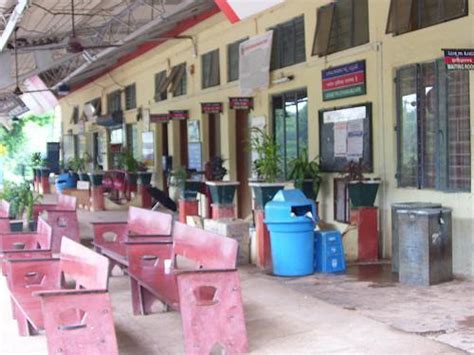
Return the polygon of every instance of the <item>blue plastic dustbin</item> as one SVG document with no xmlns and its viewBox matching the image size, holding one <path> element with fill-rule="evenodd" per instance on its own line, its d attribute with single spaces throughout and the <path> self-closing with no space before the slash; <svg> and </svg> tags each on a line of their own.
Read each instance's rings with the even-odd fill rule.
<svg viewBox="0 0 474 355">
<path fill-rule="evenodd" d="M 317 219 L 316 205 L 314 201 L 307 199 L 300 190 L 295 189 L 293 190 L 280 190 L 275 196 L 272 201 L 268 202 L 265 207 L 265 221 L 270 233 L 271 250 L 273 267 L 273 274 L 280 276 L 302 276 L 312 274 L 314 269 L 313 263 L 314 253 L 314 230 Z"/>
<path fill-rule="evenodd" d="M 56 182 L 56 187 L 57 191 L 61 193 L 64 189 L 69 189 L 76 188 L 77 182 L 77 178 L 75 174 L 67 173 L 62 173 L 57 177 Z"/>
</svg>

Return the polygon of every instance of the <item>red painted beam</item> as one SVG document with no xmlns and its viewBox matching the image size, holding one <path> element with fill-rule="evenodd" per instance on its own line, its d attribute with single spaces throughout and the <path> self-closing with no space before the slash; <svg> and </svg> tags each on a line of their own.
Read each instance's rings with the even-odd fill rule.
<svg viewBox="0 0 474 355">
<path fill-rule="evenodd" d="M 228 0 L 215 0 L 216 3 L 223 13 L 224 13 L 231 23 L 235 23 L 240 21 L 240 19 L 236 13 L 230 5 L 229 6 Z"/>
</svg>

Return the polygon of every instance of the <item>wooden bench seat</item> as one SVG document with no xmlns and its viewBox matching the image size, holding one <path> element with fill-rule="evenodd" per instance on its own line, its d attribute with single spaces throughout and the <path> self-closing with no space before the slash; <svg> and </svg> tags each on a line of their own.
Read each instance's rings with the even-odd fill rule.
<svg viewBox="0 0 474 355">
<path fill-rule="evenodd" d="M 130 237 L 137 241 L 142 240 L 139 238 L 146 238 L 143 240 L 150 240 L 151 238 L 159 240 L 166 238 L 170 239 L 172 227 L 173 216 L 169 214 L 134 207 L 130 207 L 128 215 L 128 220 L 123 222 L 95 222 L 91 223 L 93 227 L 94 246 L 97 251 L 110 259 L 110 271 L 116 265 L 124 269 L 129 265 L 125 243 Z"/>
<path fill-rule="evenodd" d="M 52 238 L 52 247 L 53 253 L 58 253 L 60 250 L 62 237 L 66 237 L 79 243 L 80 241 L 79 225 L 77 215 L 77 200 L 74 196 L 60 195 L 58 197 L 58 204 L 38 204 L 33 206 L 33 214 L 35 221 L 41 213 L 46 213 L 46 220 L 51 226 L 53 231 Z"/>
<path fill-rule="evenodd" d="M 43 218 L 39 218 L 38 223 L 38 227 L 36 232 L 6 233 L 0 233 L 0 262 L 2 269 L 2 274 L 6 275 L 4 260 L 38 258 L 50 258 L 52 255 L 51 247 L 52 239 L 52 229 Z"/>
<path fill-rule="evenodd" d="M 247 353 L 247 339 L 243 309 L 239 275 L 236 268 L 238 244 L 235 240 L 176 222 L 173 228 L 172 241 L 136 241 L 131 238 L 125 243 L 129 262 L 128 273 L 131 279 L 133 312 L 137 315 L 145 315 L 153 312 L 154 301 L 161 301 L 168 307 L 181 312 L 186 354 L 208 354 L 217 347 L 229 353 Z"/>
<path fill-rule="evenodd" d="M 108 259 L 67 238 L 63 239 L 59 258 L 23 259 L 15 259 L 6 261 L 7 273 L 7 280 L 13 307 L 13 315 L 17 322 L 20 335 L 24 336 L 36 334 L 41 330 L 45 329 L 49 354 L 118 354 L 116 338 L 109 295 L 107 291 L 108 275 Z"/>
</svg>

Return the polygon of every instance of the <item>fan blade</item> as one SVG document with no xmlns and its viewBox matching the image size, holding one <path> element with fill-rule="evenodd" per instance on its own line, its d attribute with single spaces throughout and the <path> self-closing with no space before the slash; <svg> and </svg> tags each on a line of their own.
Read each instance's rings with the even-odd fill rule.
<svg viewBox="0 0 474 355">
<path fill-rule="evenodd" d="M 116 45 L 111 44 L 107 45 L 101 45 L 89 46 L 85 46 L 82 48 L 87 49 L 93 49 L 110 48 L 117 48 L 123 46 L 121 45 Z"/>
</svg>

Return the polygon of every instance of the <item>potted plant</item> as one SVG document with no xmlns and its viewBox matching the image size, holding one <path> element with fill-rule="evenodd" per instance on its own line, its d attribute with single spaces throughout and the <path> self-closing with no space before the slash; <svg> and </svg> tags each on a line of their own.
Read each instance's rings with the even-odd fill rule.
<svg viewBox="0 0 474 355">
<path fill-rule="evenodd" d="M 152 173 L 148 171 L 148 166 L 144 163 L 146 162 L 139 161 L 138 164 L 138 174 L 140 182 L 143 185 L 151 185 Z"/>
<path fill-rule="evenodd" d="M 211 195 L 211 199 L 213 203 L 222 204 L 232 204 L 234 199 L 235 193 L 237 187 L 240 183 L 236 181 L 222 181 L 227 173 L 227 169 L 223 165 L 225 160 L 219 156 L 215 156 L 209 161 L 205 163 L 205 170 L 206 184 L 208 187 Z"/>
<path fill-rule="evenodd" d="M 33 219 L 33 205 L 41 200 L 43 196 L 39 195 L 35 196 L 33 192 L 31 182 L 25 181 L 19 185 L 12 182 L 5 182 L 3 189 L 0 195 L 0 198 L 10 202 L 10 219 L 11 217 L 10 227 L 12 232 L 19 232 L 23 231 L 24 222 L 29 225 L 29 229 L 33 232 L 36 228 L 36 223 Z"/>
<path fill-rule="evenodd" d="M 25 181 L 24 183 L 20 185 L 20 209 L 21 217 L 23 217 L 25 224 L 27 224 L 30 231 L 35 231 L 37 226 L 37 222 L 33 218 L 33 206 L 42 200 L 42 195 L 37 195 L 35 196 L 32 190 L 30 182 Z"/>
<path fill-rule="evenodd" d="M 119 162 L 119 166 L 123 169 L 127 171 L 126 177 L 130 186 L 135 186 L 137 185 L 138 177 L 138 169 L 139 165 L 137 160 L 133 157 L 133 154 L 128 150 L 126 150 L 120 154 Z"/>
<path fill-rule="evenodd" d="M 348 187 L 349 199 L 350 199 L 352 208 L 365 207 L 370 207 L 374 206 L 375 199 L 377 194 L 380 183 L 380 179 L 371 179 L 365 178 L 363 172 L 366 170 L 361 158 L 359 161 L 352 161 L 348 163 L 345 170 L 344 179 Z"/>
<path fill-rule="evenodd" d="M 89 179 L 93 187 L 97 187 L 102 186 L 103 179 L 105 174 L 104 171 L 100 170 L 95 170 L 93 171 L 88 173 Z"/>
<path fill-rule="evenodd" d="M 41 177 L 41 173 L 39 169 L 41 165 L 42 161 L 41 153 L 40 152 L 36 152 L 31 155 L 30 162 L 33 171 L 34 181 L 37 189 L 40 182 Z"/>
<path fill-rule="evenodd" d="M 278 191 L 284 188 L 285 184 L 284 182 L 278 182 L 278 179 L 281 175 L 281 170 L 280 166 L 281 162 L 281 158 L 278 145 L 270 134 L 263 129 L 254 126 L 251 130 L 251 137 L 250 146 L 253 152 L 257 154 L 257 158 L 253 164 L 253 169 L 257 177 L 257 181 L 250 181 L 249 185 L 253 190 L 257 209 L 258 208 L 263 209 L 266 203 L 272 199 Z"/>
<path fill-rule="evenodd" d="M 172 199 L 176 201 L 181 198 L 185 198 L 185 183 L 187 179 L 188 175 L 187 170 L 183 167 L 178 167 L 170 172 L 169 179 L 169 185 L 174 191 L 169 194 L 174 197 Z"/>
<path fill-rule="evenodd" d="M 72 176 L 73 180 L 78 181 L 79 179 L 79 171 L 80 171 L 83 164 L 81 158 L 77 157 L 75 157 L 68 160 L 68 164 L 67 171 L 68 169 L 70 175 Z"/>
<path fill-rule="evenodd" d="M 301 189 L 307 198 L 312 200 L 316 200 L 319 192 L 321 181 L 320 168 L 317 157 L 310 161 L 308 158 L 308 154 L 307 149 L 303 149 L 300 155 L 289 163 L 292 169 L 289 175 L 289 178 L 294 181 L 295 188 Z"/>
<path fill-rule="evenodd" d="M 40 165 L 40 169 L 41 177 L 44 177 L 49 178 L 50 172 L 49 163 L 47 159 L 42 159 Z"/>
<path fill-rule="evenodd" d="M 87 172 L 87 166 L 92 160 L 91 156 L 86 152 L 81 157 L 77 159 L 77 171 L 79 176 L 79 180 L 82 181 L 90 181 L 89 176 Z"/>
</svg>

